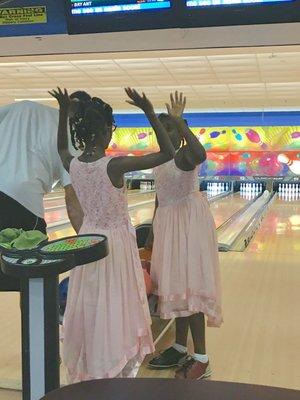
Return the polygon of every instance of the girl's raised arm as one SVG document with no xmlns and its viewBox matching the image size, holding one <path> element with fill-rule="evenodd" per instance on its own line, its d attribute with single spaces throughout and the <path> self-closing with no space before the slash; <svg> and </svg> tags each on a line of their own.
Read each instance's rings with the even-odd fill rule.
<svg viewBox="0 0 300 400">
<path fill-rule="evenodd" d="M 152 104 L 143 92 L 142 96 L 135 90 L 127 87 L 125 90 L 130 99 L 127 102 L 141 109 L 145 113 L 156 135 L 159 148 L 158 152 L 143 156 L 137 157 L 133 156 L 119 157 L 112 159 L 109 166 L 109 169 L 112 175 L 123 175 L 127 172 L 153 168 L 170 160 L 174 157 L 175 151 L 170 139 L 165 129 L 155 114 Z"/>
<path fill-rule="evenodd" d="M 183 94 L 176 91 L 174 95 L 170 93 L 170 103 L 166 104 L 167 110 L 169 115 L 173 117 L 176 123 L 177 128 L 181 135 L 184 140 L 184 146 L 180 150 L 186 163 L 190 167 L 194 167 L 200 164 L 206 160 L 206 152 L 204 148 L 200 142 L 197 138 L 189 128 L 187 124 L 182 117 L 183 113 L 186 103 L 186 99 Z"/>
<path fill-rule="evenodd" d="M 68 120 L 68 115 L 70 104 L 70 99 L 68 93 L 65 88 L 63 92 L 59 87 L 57 90 L 53 90 L 48 93 L 52 96 L 57 99 L 59 106 L 59 120 L 57 140 L 58 153 L 67 172 L 69 172 L 70 166 L 71 161 L 73 157 L 69 151 L 68 138 L 68 130 L 67 126 Z"/>
</svg>

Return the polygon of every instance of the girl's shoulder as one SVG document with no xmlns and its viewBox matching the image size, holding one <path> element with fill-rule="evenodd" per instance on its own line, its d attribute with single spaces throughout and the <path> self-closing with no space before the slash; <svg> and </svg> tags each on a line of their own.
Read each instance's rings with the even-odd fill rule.
<svg viewBox="0 0 300 400">
<path fill-rule="evenodd" d="M 186 172 L 190 172 L 195 170 L 196 166 L 192 164 L 189 160 L 189 156 L 188 152 L 189 152 L 188 148 L 186 146 L 182 146 L 176 153 L 173 160 L 174 160 L 174 166 L 178 168 L 180 170 Z"/>
</svg>

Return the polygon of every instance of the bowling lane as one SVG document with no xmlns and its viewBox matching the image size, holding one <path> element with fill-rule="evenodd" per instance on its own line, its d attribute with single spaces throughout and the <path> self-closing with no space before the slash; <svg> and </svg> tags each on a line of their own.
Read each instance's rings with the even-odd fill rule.
<svg viewBox="0 0 300 400">
<path fill-rule="evenodd" d="M 129 207 L 137 205 L 139 203 L 141 203 L 155 200 L 155 192 L 149 191 L 150 192 L 140 191 L 133 191 L 135 192 L 129 191 L 128 194 L 128 203 Z"/>
<path fill-rule="evenodd" d="M 63 197 L 64 195 L 64 190 L 57 190 L 59 191 L 54 191 L 47 194 L 45 196 L 46 199 L 49 199 L 57 197 Z"/>
<path fill-rule="evenodd" d="M 154 209 L 154 200 L 150 203 L 138 206 L 129 211 L 129 213 L 132 223 L 134 226 L 147 222 L 151 222 L 152 220 Z M 61 238 L 66 236 L 70 236 L 75 234 L 74 230 L 70 227 L 67 227 L 63 229 L 59 229 L 57 226 L 57 230 L 49 233 L 49 236 L 50 240 L 53 240 Z"/>
<path fill-rule="evenodd" d="M 218 227 L 231 217 L 231 216 L 242 208 L 247 204 L 249 200 L 245 199 L 246 198 L 241 197 L 239 192 L 229 195 L 214 202 L 210 204 L 210 208 L 214 218 L 216 226 Z"/>
<path fill-rule="evenodd" d="M 210 206 L 213 215 L 215 220 L 216 226 L 218 227 L 228 219 L 236 212 L 242 208 L 247 204 L 249 200 L 241 197 L 239 193 L 235 193 L 215 201 Z M 154 208 L 154 203 L 143 205 L 136 207 L 129 212 L 133 225 L 138 225 L 142 223 L 147 223 L 152 221 Z"/>
<path fill-rule="evenodd" d="M 45 220 L 47 224 L 49 224 L 54 223 L 59 221 L 68 219 L 68 216 L 67 211 L 65 205 L 64 207 L 51 211 L 46 211 L 45 216 Z"/>
<path fill-rule="evenodd" d="M 144 223 L 152 222 L 152 216 L 153 218 L 155 193 L 148 193 L 144 194 L 135 194 L 128 197 L 128 201 L 129 207 L 135 207 L 129 210 L 129 215 L 134 226 Z M 248 200 L 241 198 L 239 193 L 233 193 L 212 203 L 210 207 L 215 220 L 216 226 L 218 227 L 239 210 L 247 204 Z M 52 223 L 67 219 L 66 209 L 64 209 L 46 213 L 46 217 L 47 223 Z M 57 226 L 57 231 L 50 234 L 51 239 L 60 238 L 67 234 L 68 235 L 73 234 L 72 228 L 64 228 L 60 230 Z"/>
<path fill-rule="evenodd" d="M 52 200 L 47 202 L 45 205 L 46 209 L 45 218 L 47 224 L 54 223 L 67 219 L 68 217 L 66 209 L 64 205 L 64 201 L 60 200 L 61 201 L 54 201 Z M 150 201 L 154 202 L 155 198 L 155 192 L 138 192 L 132 193 L 128 192 L 128 203 L 129 207 L 133 207 L 139 204 L 143 205 L 147 205 Z M 49 210 L 49 207 L 54 207 L 62 205 L 62 208 L 56 208 L 53 210 Z"/>
<path fill-rule="evenodd" d="M 271 206 L 270 209 L 263 220 L 260 228 L 257 232 L 247 250 L 247 252 L 268 254 L 272 258 L 276 258 L 284 255 L 291 258 L 295 257 L 299 257 L 300 247 L 300 201 L 287 202 L 277 198 Z"/>
<path fill-rule="evenodd" d="M 129 211 L 129 213 L 133 226 L 135 226 L 139 225 L 143 223 L 148 223 L 152 221 L 154 210 L 155 205 L 154 201 L 152 202 L 144 205 L 138 206 Z"/>
<path fill-rule="evenodd" d="M 52 207 L 59 207 L 65 205 L 65 202 L 64 193 L 60 192 L 58 193 L 52 193 L 44 197 L 44 205 L 46 209 Z M 133 202 L 137 202 L 141 201 L 138 199 L 142 198 L 146 200 L 153 197 L 153 199 L 155 195 L 153 191 L 131 190 L 129 191 L 128 192 L 128 199 Z"/>
<path fill-rule="evenodd" d="M 57 207 L 64 206 L 65 204 L 65 200 L 64 195 L 63 197 L 51 198 L 44 198 L 44 205 L 45 209 L 47 209 L 53 207 Z"/>
</svg>

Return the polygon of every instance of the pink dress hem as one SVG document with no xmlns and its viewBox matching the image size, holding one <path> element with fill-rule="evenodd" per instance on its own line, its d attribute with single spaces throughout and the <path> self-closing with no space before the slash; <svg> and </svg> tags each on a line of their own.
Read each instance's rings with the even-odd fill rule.
<svg viewBox="0 0 300 400">
<path fill-rule="evenodd" d="M 151 346 L 142 346 L 136 345 L 126 353 L 122 360 L 116 366 L 105 373 L 106 374 L 93 376 L 94 375 L 84 374 L 75 371 L 71 372 L 66 366 L 68 381 L 71 383 L 100 379 L 108 379 L 116 377 L 125 367 L 129 361 L 135 360 L 138 364 L 144 361 L 145 356 L 154 352 L 154 348 Z M 141 337 L 138 338 L 141 340 Z"/>
</svg>

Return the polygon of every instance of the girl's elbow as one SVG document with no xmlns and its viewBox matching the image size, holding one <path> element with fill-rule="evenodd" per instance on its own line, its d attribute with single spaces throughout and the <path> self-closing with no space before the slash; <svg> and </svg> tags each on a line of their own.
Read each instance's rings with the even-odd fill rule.
<svg viewBox="0 0 300 400">
<path fill-rule="evenodd" d="M 168 161 L 174 158 L 175 152 L 176 151 L 172 148 L 168 150 L 166 154 L 166 156 L 168 159 Z"/>
<path fill-rule="evenodd" d="M 175 152 L 173 151 L 167 151 L 162 153 L 162 157 L 165 163 L 166 162 L 167 162 L 173 159 L 175 154 Z"/>
</svg>

